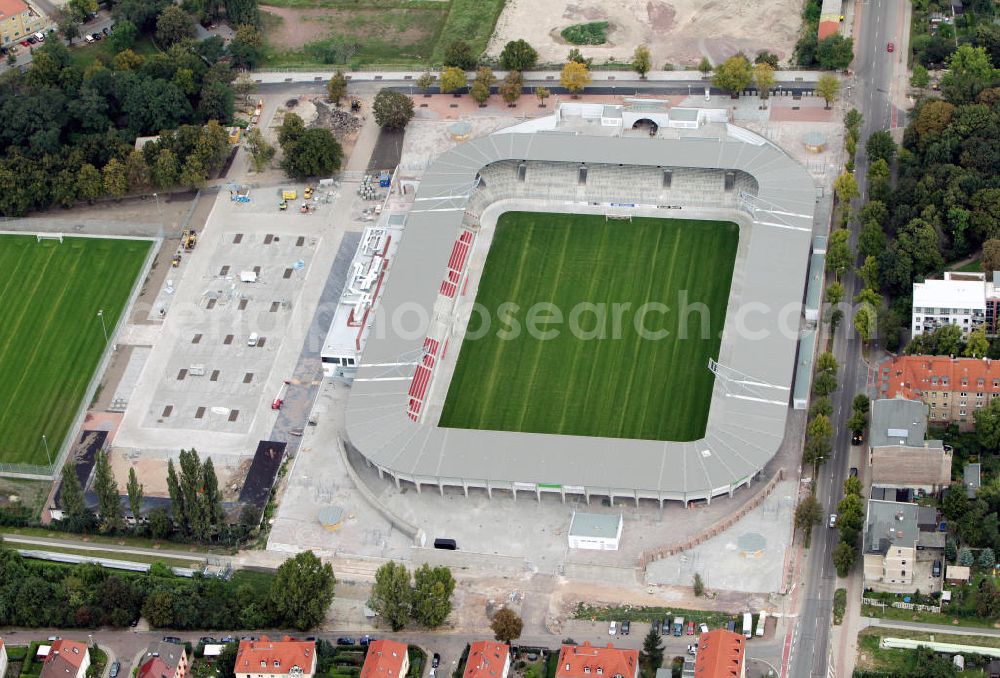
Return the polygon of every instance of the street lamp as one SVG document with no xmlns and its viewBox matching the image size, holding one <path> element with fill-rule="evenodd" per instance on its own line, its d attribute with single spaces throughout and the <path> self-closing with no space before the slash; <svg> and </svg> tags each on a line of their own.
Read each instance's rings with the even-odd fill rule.
<svg viewBox="0 0 1000 678">
<path fill-rule="evenodd" d="M 42 433 L 42 439 L 45 449 L 48 461 L 49 468 L 52 466 L 51 457 L 46 435 Z"/>
<path fill-rule="evenodd" d="M 109 340 L 105 322 L 103 313 L 103 309 L 100 309 L 97 313 L 97 317 L 100 318 L 106 344 L 110 341 Z"/>
</svg>

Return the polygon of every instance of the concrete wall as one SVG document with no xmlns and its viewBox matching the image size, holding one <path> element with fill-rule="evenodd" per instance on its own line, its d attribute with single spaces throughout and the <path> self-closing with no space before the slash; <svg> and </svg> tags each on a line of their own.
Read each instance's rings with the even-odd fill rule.
<svg viewBox="0 0 1000 678">
<path fill-rule="evenodd" d="M 525 558 L 516 556 L 480 553 L 470 551 L 437 549 L 413 546 L 411 550 L 412 567 L 416 568 L 426 563 L 431 566 L 446 566 L 457 570 L 471 568 L 487 571 L 516 574 L 523 573 L 527 566 Z"/>
</svg>

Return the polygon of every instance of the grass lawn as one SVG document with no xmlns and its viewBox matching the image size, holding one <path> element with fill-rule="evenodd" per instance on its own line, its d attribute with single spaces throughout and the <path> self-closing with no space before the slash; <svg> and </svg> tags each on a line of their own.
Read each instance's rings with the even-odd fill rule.
<svg viewBox="0 0 1000 678">
<path fill-rule="evenodd" d="M 872 671 L 880 671 L 888 675 L 908 676 L 913 675 L 916 659 L 916 651 L 905 649 L 882 649 L 879 644 L 880 638 L 899 638 L 995 648 L 1000 646 L 1000 639 L 984 636 L 953 635 L 936 632 L 931 634 L 901 629 L 880 629 L 868 628 L 860 631 L 858 635 L 858 657 L 857 668 Z M 959 676 L 986 676 L 981 670 L 971 668 L 966 671 L 958 673 Z M 970 655 L 966 654 L 967 662 Z"/>
<path fill-rule="evenodd" d="M 517 212 L 500 216 L 476 300 L 490 315 L 491 329 L 484 334 L 482 314 L 473 313 L 439 423 L 444 427 L 641 439 L 687 441 L 704 435 L 714 376 L 707 368 L 708 358 L 718 356 L 738 241 L 738 227 L 733 223 L 649 218 L 606 221 L 603 216 Z M 561 324 L 535 326 L 559 335 L 550 339 L 526 331 L 530 308 L 537 303 L 552 304 L 564 318 Z M 685 293 L 688 304 L 703 303 L 709 312 L 680 314 Z M 663 304 L 670 310 L 636 313 L 646 303 Z M 523 331 L 511 339 L 504 332 L 516 323 Z M 604 321 L 586 303 L 607 310 Z M 702 317 L 708 320 L 709 333 L 702 338 Z M 635 329 L 638 322 L 646 330 L 644 337 Z"/>
<path fill-rule="evenodd" d="M 161 562 L 171 567 L 181 567 L 185 568 L 200 567 L 204 562 L 196 559 L 188 560 L 150 555 L 127 553 L 111 550 L 76 549 L 62 546 L 26 544 L 10 542 L 7 547 L 18 549 L 69 554 L 97 559 L 110 559 L 129 562 L 150 564 L 154 562 Z"/>
<path fill-rule="evenodd" d="M 98 59 L 100 55 L 106 55 L 109 59 L 115 56 L 109 40 L 105 39 L 92 44 L 87 44 L 82 37 L 75 40 L 70 52 L 71 59 L 74 64 L 85 68 Z M 140 36 L 132 47 L 133 51 L 142 56 L 149 56 L 159 51 L 148 36 Z"/>
<path fill-rule="evenodd" d="M 688 609 L 676 607 L 638 607 L 632 606 L 612 607 L 597 607 L 579 603 L 575 611 L 574 618 L 579 620 L 604 621 L 616 621 L 620 622 L 626 620 L 639 623 L 650 623 L 656 620 L 661 620 L 665 617 L 682 617 L 687 621 L 695 621 L 696 624 L 705 623 L 712 629 L 724 628 L 728 621 L 736 621 L 738 630 L 742 628 L 742 615 L 716 611 L 708 611 Z M 754 615 L 754 624 L 758 619 L 758 615 Z"/>
<path fill-rule="evenodd" d="M 64 532 L 37 527 L 0 527 L 0 538 L 6 534 L 27 537 L 42 537 L 70 542 L 77 541 L 91 545 L 105 544 L 180 552 L 189 551 L 193 554 L 209 553 L 223 555 L 233 555 L 237 550 L 215 545 L 188 544 L 148 538 L 131 536 L 112 536 L 96 534 L 83 535 L 78 533 Z"/>
<path fill-rule="evenodd" d="M 376 4 L 359 0 L 268 0 L 264 5 L 302 11 L 294 17 L 283 19 L 305 24 L 326 23 L 325 35 L 302 46 L 284 44 L 279 40 L 269 42 L 265 57 L 267 65 L 287 67 L 310 67 L 345 63 L 342 47 L 344 43 L 356 45 L 346 63 L 350 67 L 377 64 L 391 64 L 421 67 L 441 64 L 446 46 L 459 39 L 468 41 L 474 54 L 483 53 L 504 4 L 504 0 L 387 0 Z M 278 35 L 282 26 L 282 20 L 266 11 L 262 12 L 266 35 Z"/>
<path fill-rule="evenodd" d="M 0 309 L 4 310 L 0 328 L 0 462 L 47 464 L 42 435 L 46 435 L 52 455 L 58 450 L 76 414 L 88 384 L 106 346 L 98 310 L 102 310 L 109 333 L 117 322 L 151 245 L 144 241 L 66 237 L 62 243 L 50 239 L 39 243 L 34 236 L 0 236 Z"/>
<path fill-rule="evenodd" d="M 975 257 L 974 259 L 959 266 L 949 266 L 947 270 L 959 272 L 973 272 L 977 273 L 982 272 L 981 261 L 980 257 Z"/>
<path fill-rule="evenodd" d="M 28 507 L 37 516 L 45 502 L 52 483 L 48 481 L 0 477 L 0 507 L 12 506 L 14 503 L 8 503 L 8 499 L 12 496 L 17 496 L 19 505 Z"/>
</svg>

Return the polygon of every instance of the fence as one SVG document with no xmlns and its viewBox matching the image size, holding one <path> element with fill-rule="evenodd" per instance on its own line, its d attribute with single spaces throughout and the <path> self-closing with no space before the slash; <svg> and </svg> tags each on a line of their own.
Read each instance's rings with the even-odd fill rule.
<svg viewBox="0 0 1000 678">
<path fill-rule="evenodd" d="M 39 476 L 48 479 L 53 475 L 53 468 L 49 466 L 13 463 L 0 463 L 0 476 L 8 475 L 25 476 Z"/>
<path fill-rule="evenodd" d="M 936 606 L 927 605 L 912 603 L 908 603 L 901 601 L 895 601 L 888 605 L 883 601 L 876 599 L 863 597 L 861 602 L 865 605 L 869 605 L 883 609 L 888 606 L 893 608 L 927 612 L 940 613 L 942 609 L 940 605 Z"/>
</svg>

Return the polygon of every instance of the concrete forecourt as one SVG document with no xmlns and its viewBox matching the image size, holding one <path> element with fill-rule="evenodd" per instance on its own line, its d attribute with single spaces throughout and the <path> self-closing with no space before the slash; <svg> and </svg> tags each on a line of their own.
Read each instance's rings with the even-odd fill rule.
<svg viewBox="0 0 1000 678">
<path fill-rule="evenodd" d="M 551 493 L 631 499 L 691 501 L 729 494 L 761 473 L 783 441 L 790 400 L 817 191 L 809 174 L 777 146 L 745 130 L 725 124 L 721 137 L 698 136 L 697 131 L 678 133 L 678 138 L 602 137 L 563 133 L 497 133 L 456 146 L 438 157 L 423 176 L 380 302 L 377 318 L 348 401 L 346 419 L 347 442 L 381 473 L 416 486 L 480 488 L 489 493 Z M 617 355 L 614 370 L 642 371 L 646 392 L 633 395 L 627 389 L 596 394 L 587 386 L 560 404 L 567 412 L 594 396 L 615 409 L 589 428 L 546 420 L 546 412 L 558 419 L 558 407 L 542 405 L 526 427 L 521 416 L 460 414 L 447 401 L 452 370 L 466 399 L 491 399 L 488 373 L 480 371 L 480 386 L 460 386 L 471 368 L 454 354 L 489 349 L 461 342 L 475 321 L 469 307 L 478 294 L 493 299 L 492 245 L 503 259 L 505 212 L 529 212 L 597 215 L 599 223 L 635 231 L 620 238 L 643 238 L 647 217 L 677 218 L 657 224 L 663 234 L 672 228 L 711 229 L 714 222 L 734 222 L 740 232 L 698 251 L 695 262 L 663 262 L 647 242 L 633 241 L 631 266 L 657 276 L 686 275 L 697 269 L 699 280 L 674 284 L 671 293 L 686 287 L 693 300 L 703 285 L 712 323 L 721 324 L 721 342 L 693 341 L 691 350 L 659 365 L 640 356 L 625 365 Z M 524 391 L 525 365 L 517 365 L 499 386 L 514 403 L 532 394 Z M 525 256 L 544 257 L 551 270 L 534 277 L 534 284 L 557 283 L 559 252 L 549 244 Z M 549 370 L 567 389 L 585 369 L 563 357 Z M 659 414 L 638 415 L 635 407 L 660 406 L 650 395 L 657 380 L 668 392 Z M 707 421 L 699 426 L 697 402 L 701 380 L 710 385 Z M 670 369 L 688 370 L 693 382 L 672 393 Z M 690 428 L 670 426 L 670 410 L 695 418 Z M 470 251 L 468 271 L 453 270 L 460 245 Z M 713 300 L 720 293 L 728 297 L 723 314 L 714 311 Z M 618 244 L 605 254 L 611 266 L 621 262 Z M 569 216 L 564 229 L 572 231 L 586 220 Z M 716 355 L 720 367 L 713 374 L 704 357 Z M 525 351 L 515 341 L 494 351 Z M 610 424 L 623 416 L 631 422 L 616 430 Z M 554 227 L 546 237 L 559 241 Z"/>
</svg>

